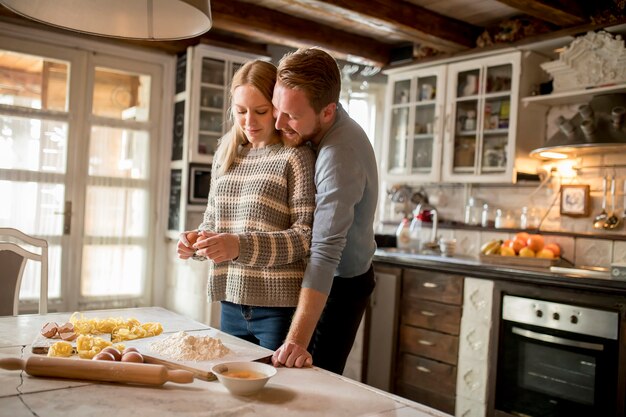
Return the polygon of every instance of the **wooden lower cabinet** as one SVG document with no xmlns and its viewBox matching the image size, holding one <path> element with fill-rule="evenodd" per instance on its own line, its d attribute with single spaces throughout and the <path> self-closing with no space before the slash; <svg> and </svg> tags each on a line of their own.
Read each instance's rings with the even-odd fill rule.
<svg viewBox="0 0 626 417">
<path fill-rule="evenodd" d="M 455 411 L 456 384 L 460 326 L 462 311 L 463 287 L 464 277 L 456 275 L 413 269 L 404 269 L 402 275 L 399 316 L 400 320 L 397 336 L 394 384 L 394 393 L 453 415 Z"/>
</svg>

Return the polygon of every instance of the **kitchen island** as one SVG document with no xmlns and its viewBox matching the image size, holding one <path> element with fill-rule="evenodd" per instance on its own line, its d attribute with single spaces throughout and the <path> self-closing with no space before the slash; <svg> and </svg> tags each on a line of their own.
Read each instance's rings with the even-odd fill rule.
<svg viewBox="0 0 626 417">
<path fill-rule="evenodd" d="M 0 370 L 0 415 L 16 417 L 29 416 L 154 416 L 261 416 L 284 417 L 314 416 L 447 417 L 444 413 L 315 367 L 306 369 L 279 368 L 277 373 L 260 393 L 247 397 L 231 395 L 219 382 L 196 379 L 190 384 L 167 383 L 160 387 L 35 377 L 20 371 Z M 0 318 L 0 358 L 13 357 L 26 358 L 31 355 L 31 345 L 43 323 L 51 321 L 62 323 L 69 319 L 71 313 L 55 313 L 46 315 L 29 315 Z M 163 324 L 164 333 L 209 329 L 208 326 L 158 307 L 84 312 L 88 318 L 120 317 L 135 318 L 141 322 L 157 321 Z M 258 346 L 260 356 L 269 356 L 272 352 Z"/>
</svg>

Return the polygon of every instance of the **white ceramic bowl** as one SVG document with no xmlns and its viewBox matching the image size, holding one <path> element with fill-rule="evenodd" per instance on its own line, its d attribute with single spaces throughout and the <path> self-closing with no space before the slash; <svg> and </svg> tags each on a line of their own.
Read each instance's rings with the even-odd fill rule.
<svg viewBox="0 0 626 417">
<path fill-rule="evenodd" d="M 269 379 L 277 373 L 277 369 L 270 365 L 257 362 L 229 362 L 216 365 L 212 367 L 212 371 L 220 382 L 233 394 L 238 395 L 251 395 L 261 390 L 265 385 Z"/>
</svg>

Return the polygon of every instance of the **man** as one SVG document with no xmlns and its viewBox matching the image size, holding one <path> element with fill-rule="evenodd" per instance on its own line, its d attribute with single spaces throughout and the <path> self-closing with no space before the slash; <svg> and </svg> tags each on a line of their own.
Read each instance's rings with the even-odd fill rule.
<svg viewBox="0 0 626 417">
<path fill-rule="evenodd" d="M 315 169 L 316 199 L 310 259 L 303 281 L 298 305 L 285 343 L 274 354 L 272 360 L 275 366 L 299 367 L 314 365 L 341 374 L 375 283 L 371 262 L 376 246 L 374 239 L 373 225 L 378 195 L 377 166 L 372 146 L 365 133 L 338 103 L 342 79 L 337 63 L 328 53 L 316 48 L 308 48 L 284 56 L 280 62 L 272 101 L 275 108 L 276 126 L 282 133 L 285 140 L 295 145 L 310 142 L 317 154 Z"/>
</svg>

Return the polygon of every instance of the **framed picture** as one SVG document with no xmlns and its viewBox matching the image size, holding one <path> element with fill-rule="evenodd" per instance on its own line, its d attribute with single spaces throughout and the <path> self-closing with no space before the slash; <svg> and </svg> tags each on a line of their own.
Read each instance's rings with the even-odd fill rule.
<svg viewBox="0 0 626 417">
<path fill-rule="evenodd" d="M 590 207 L 590 185 L 585 185 L 578 184 L 574 185 L 561 185 L 560 214 L 575 217 L 584 217 L 589 215 Z"/>
</svg>

